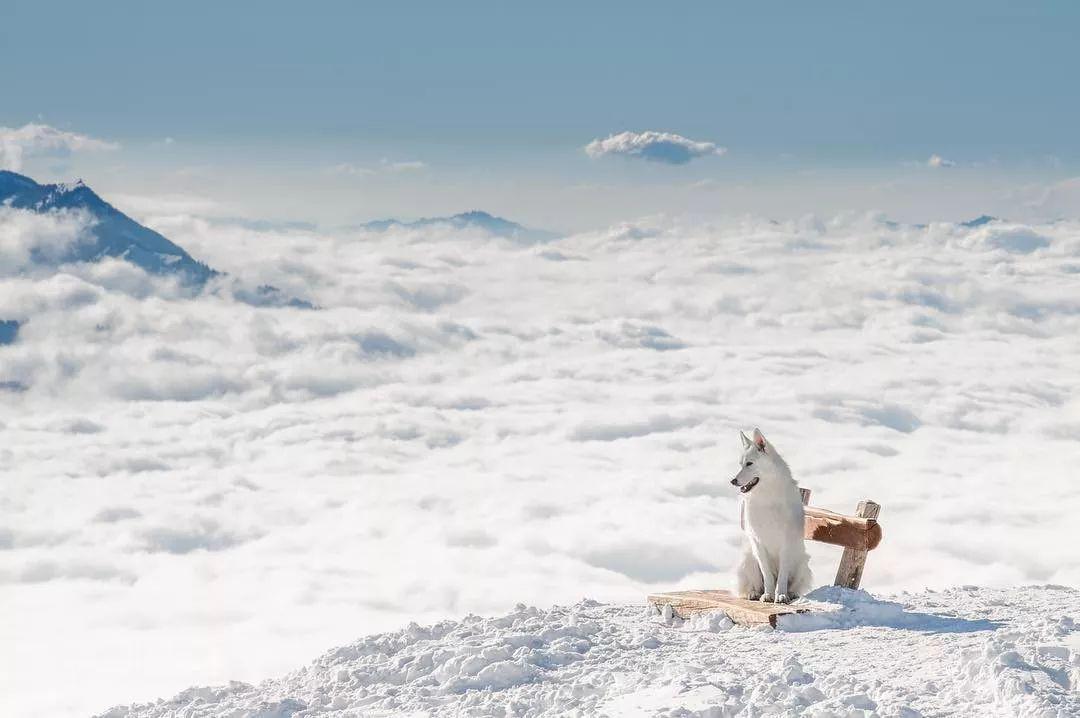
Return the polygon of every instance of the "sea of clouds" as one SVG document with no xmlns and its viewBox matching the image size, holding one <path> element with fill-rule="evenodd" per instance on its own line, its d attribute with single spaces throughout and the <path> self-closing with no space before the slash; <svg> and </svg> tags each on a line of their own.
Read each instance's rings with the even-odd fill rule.
<svg viewBox="0 0 1080 718">
<path fill-rule="evenodd" d="M 54 269 L 46 260 L 85 232 L 85 218 L 0 209 L 0 318 L 22 322 L 14 342 L 0 347 L 0 616 L 0 669 L 0 713 L 19 716 L 83 714 L 201 684 L 268 678 L 362 634 L 440 618 L 505 611 L 519 602 L 544 606 L 582 598 L 638 604 L 650 588 L 726 586 L 739 540 L 734 474 L 741 428 L 760 425 L 819 505 L 846 511 L 865 498 L 881 502 L 885 541 L 870 557 L 863 586 L 875 593 L 956 585 L 1080 584 L 1080 557 L 1072 540 L 1080 507 L 1076 468 L 1080 463 L 1080 223 L 898 226 L 867 214 L 781 223 L 747 218 L 704 223 L 652 217 L 535 246 L 439 227 L 381 233 L 269 230 L 184 215 L 150 216 L 147 223 L 217 269 L 315 304 L 318 309 L 256 307 L 235 299 L 224 281 L 199 295 L 116 260 Z M 840 551 L 815 544 L 811 560 L 819 584 L 831 583 Z"/>
</svg>

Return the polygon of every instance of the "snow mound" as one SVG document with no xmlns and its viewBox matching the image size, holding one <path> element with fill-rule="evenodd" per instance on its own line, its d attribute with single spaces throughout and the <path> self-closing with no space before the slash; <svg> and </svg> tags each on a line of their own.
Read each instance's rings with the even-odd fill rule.
<svg viewBox="0 0 1080 718">
<path fill-rule="evenodd" d="M 991 630 L 997 627 L 993 622 L 907 611 L 902 603 L 878 599 L 863 590 L 853 590 L 836 586 L 827 586 L 816 589 L 806 596 L 804 603 L 816 610 L 810 613 L 792 614 L 779 617 L 778 628 L 788 631 L 811 631 L 831 628 L 844 629 L 862 626 L 878 626 L 945 633 L 978 630 Z"/>
<path fill-rule="evenodd" d="M 296 673 L 256 686 L 235 682 L 219 688 L 190 688 L 168 701 L 114 708 L 100 718 L 284 718 L 306 716 L 454 716 L 643 715 L 670 718 L 723 718 L 737 716 L 878 716 L 969 715 L 1062 718 L 1080 716 L 1080 591 L 1054 586 L 995 590 L 967 587 L 880 600 L 867 593 L 829 587 L 814 591 L 807 599 L 827 611 L 783 618 L 780 631 L 736 626 L 720 614 L 703 614 L 686 621 L 637 607 L 603 605 L 592 601 L 545 610 L 520 605 L 511 613 L 495 618 L 470 617 L 424 627 L 414 624 L 396 632 L 370 636 L 329 652 Z"/>
</svg>

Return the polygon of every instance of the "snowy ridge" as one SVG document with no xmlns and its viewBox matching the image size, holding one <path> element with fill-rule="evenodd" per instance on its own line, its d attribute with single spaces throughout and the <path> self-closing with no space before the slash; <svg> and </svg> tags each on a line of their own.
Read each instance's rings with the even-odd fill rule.
<svg viewBox="0 0 1080 718">
<path fill-rule="evenodd" d="M 1080 625 L 1080 591 L 1054 586 L 998 590 L 969 587 L 903 596 L 896 602 L 878 600 L 865 593 L 830 587 L 813 592 L 811 600 L 831 604 L 832 613 L 787 616 L 778 631 L 738 627 L 717 613 L 667 621 L 647 608 L 605 605 L 591 601 L 545 610 L 522 606 L 498 618 L 471 617 L 371 636 L 327 653 L 303 669 L 256 687 L 239 681 L 217 688 L 192 688 L 167 701 L 110 710 L 100 718 L 446 715 L 450 716 L 643 715 L 675 718 L 777 715 L 844 716 L 898 716 L 965 715 L 1064 718 L 1080 715 Z"/>
</svg>

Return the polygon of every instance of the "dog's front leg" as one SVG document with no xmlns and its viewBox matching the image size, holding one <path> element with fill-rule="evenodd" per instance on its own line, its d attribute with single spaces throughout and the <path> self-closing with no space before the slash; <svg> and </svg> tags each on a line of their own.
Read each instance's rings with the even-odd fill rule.
<svg viewBox="0 0 1080 718">
<path fill-rule="evenodd" d="M 775 588 L 775 602 L 785 604 L 790 603 L 791 597 L 788 592 L 790 572 L 790 560 L 782 550 Z"/>
<path fill-rule="evenodd" d="M 803 545 L 803 538 L 799 533 L 791 536 L 780 545 L 779 560 L 775 599 L 777 603 L 789 603 L 797 597 L 790 589 L 793 575 L 798 582 L 799 561 L 806 554 Z"/>
<path fill-rule="evenodd" d="M 754 537 L 751 541 L 751 546 L 761 572 L 763 579 L 763 592 L 759 599 L 764 602 L 772 602 L 776 593 L 776 587 L 777 577 L 776 572 L 769 559 L 768 553 L 765 550 L 763 545 Z"/>
</svg>

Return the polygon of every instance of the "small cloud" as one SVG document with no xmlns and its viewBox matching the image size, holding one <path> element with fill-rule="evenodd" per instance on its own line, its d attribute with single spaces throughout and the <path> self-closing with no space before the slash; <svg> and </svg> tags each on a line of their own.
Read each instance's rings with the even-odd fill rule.
<svg viewBox="0 0 1080 718">
<path fill-rule="evenodd" d="M 609 155 L 621 155 L 670 164 L 680 165 L 685 164 L 698 157 L 723 155 L 728 150 L 713 143 L 695 141 L 673 133 L 648 131 L 640 133 L 628 132 L 612 135 L 602 140 L 596 138 L 585 147 L 585 153 L 594 158 Z"/>
<path fill-rule="evenodd" d="M 0 168 L 15 171 L 21 171 L 25 159 L 34 156 L 66 157 L 75 152 L 96 151 L 106 151 L 119 149 L 119 144 L 89 137 L 81 134 L 64 131 L 44 124 L 30 123 L 18 128 L 0 127 Z"/>
<path fill-rule="evenodd" d="M 341 163 L 327 168 L 327 171 L 333 174 L 338 174 L 352 176 L 369 176 L 374 174 L 374 170 L 349 163 Z"/>
<path fill-rule="evenodd" d="M 171 145 L 175 144 L 175 139 L 172 137 L 165 137 L 163 141 L 165 145 Z"/>
<path fill-rule="evenodd" d="M 416 171 L 426 169 L 427 165 L 421 161 L 407 161 L 391 162 L 385 159 L 380 163 L 387 171 L 394 172 L 403 172 Z"/>
<path fill-rule="evenodd" d="M 427 164 L 419 160 L 407 161 L 394 161 L 384 158 L 376 165 L 371 167 L 345 162 L 326 168 L 330 173 L 358 177 L 368 177 L 378 174 L 412 172 L 427 169 Z"/>
<path fill-rule="evenodd" d="M 956 163 L 937 154 L 932 154 L 927 163 L 928 167 L 939 168 L 944 168 L 955 167 Z"/>
</svg>

